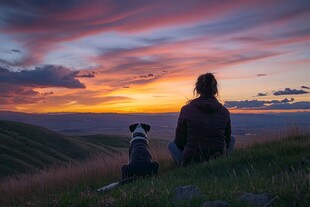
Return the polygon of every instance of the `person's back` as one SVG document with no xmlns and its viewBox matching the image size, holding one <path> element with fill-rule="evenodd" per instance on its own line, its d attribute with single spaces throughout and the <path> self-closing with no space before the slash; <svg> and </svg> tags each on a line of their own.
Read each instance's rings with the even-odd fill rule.
<svg viewBox="0 0 310 207">
<path fill-rule="evenodd" d="M 198 162 L 222 155 L 224 155 L 226 151 L 226 147 L 228 147 L 231 141 L 231 127 L 229 111 L 216 100 L 215 96 L 217 93 L 217 82 L 213 75 L 209 73 L 202 75 L 197 79 L 195 90 L 200 96 L 184 106 L 182 107 L 179 117 L 174 142 L 169 144 L 168 148 L 177 164 L 180 165 L 180 157 L 179 153 L 173 153 L 180 150 L 183 166 L 191 162 L 191 161 Z"/>
</svg>

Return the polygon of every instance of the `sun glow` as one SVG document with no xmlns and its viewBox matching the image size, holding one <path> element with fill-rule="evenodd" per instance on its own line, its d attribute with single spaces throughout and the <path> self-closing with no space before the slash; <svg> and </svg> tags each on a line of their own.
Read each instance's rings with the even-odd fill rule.
<svg viewBox="0 0 310 207">
<path fill-rule="evenodd" d="M 264 110 L 277 112 L 288 111 L 301 111 L 310 109 L 309 66 L 310 40 L 306 24 L 309 18 L 308 5 L 304 2 L 289 2 L 275 1 L 265 4 L 255 0 L 250 2 L 227 2 L 227 4 L 191 1 L 184 4 L 180 2 L 161 2 L 145 1 L 138 4 L 132 2 L 125 6 L 118 1 L 105 4 L 99 1 L 73 2 L 65 6 L 54 2 L 50 4 L 40 4 L 36 2 L 0 3 L 4 24 L 0 24 L 1 33 L 0 38 L 0 110 L 9 110 L 27 112 L 90 112 L 145 113 L 176 112 L 193 97 L 193 88 L 198 75 L 208 72 L 214 73 L 219 83 L 219 101 L 225 105 L 233 105 L 232 111 L 258 113 Z M 22 5 L 26 5 L 32 13 L 25 12 Z M 271 12 L 267 12 L 266 7 L 271 8 Z"/>
</svg>

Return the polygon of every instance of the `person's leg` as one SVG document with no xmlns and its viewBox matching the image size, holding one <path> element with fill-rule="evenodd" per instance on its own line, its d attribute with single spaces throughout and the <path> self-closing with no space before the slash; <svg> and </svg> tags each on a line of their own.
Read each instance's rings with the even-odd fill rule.
<svg viewBox="0 0 310 207">
<path fill-rule="evenodd" d="M 228 155 L 232 155 L 233 151 L 234 151 L 235 139 L 232 135 L 231 137 L 231 141 L 228 147 L 227 152 Z"/>
<path fill-rule="evenodd" d="M 175 141 L 171 141 L 167 146 L 167 148 L 176 164 L 176 165 L 180 167 L 182 162 L 182 150 L 179 148 L 178 147 L 174 142 Z"/>
</svg>

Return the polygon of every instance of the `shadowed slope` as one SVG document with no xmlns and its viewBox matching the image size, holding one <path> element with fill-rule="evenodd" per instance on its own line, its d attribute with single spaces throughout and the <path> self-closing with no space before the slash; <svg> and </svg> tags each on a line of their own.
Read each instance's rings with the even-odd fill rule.
<svg viewBox="0 0 310 207">
<path fill-rule="evenodd" d="M 96 135 L 80 136 L 68 136 L 57 133 L 42 127 L 27 124 L 18 122 L 0 120 L 0 177 L 18 173 L 33 172 L 54 165 L 63 165 L 69 163 L 74 163 L 98 153 L 109 156 L 115 153 L 124 152 L 128 151 L 130 136 L 126 137 L 115 135 L 104 135 L 100 134 Z M 166 141 L 158 140 L 150 140 L 150 144 L 159 146 L 166 145 Z"/>
<path fill-rule="evenodd" d="M 127 142 L 129 142 L 128 138 L 118 137 L 107 137 L 103 135 L 97 135 L 81 137 L 69 137 L 56 133 L 45 128 L 22 123 L 9 121 L 0 121 L 0 157 L 1 161 L 0 166 L 0 176 L 5 176 L 10 174 L 19 173 L 41 169 L 51 165 L 63 164 L 76 161 L 90 156 L 92 154 L 100 152 L 109 154 L 118 151 L 118 148 L 125 148 Z M 109 142 L 115 143 L 111 147 L 109 146 Z M 119 145 L 115 144 L 120 143 Z"/>
</svg>

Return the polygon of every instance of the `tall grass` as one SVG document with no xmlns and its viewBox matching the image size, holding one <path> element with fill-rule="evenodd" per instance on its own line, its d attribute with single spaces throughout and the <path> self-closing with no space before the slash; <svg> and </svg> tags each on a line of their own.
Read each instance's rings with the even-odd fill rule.
<svg viewBox="0 0 310 207">
<path fill-rule="evenodd" d="M 235 152 L 234 156 L 230 157 L 224 157 L 204 163 L 184 167 L 172 170 L 157 178 L 140 181 L 122 187 L 110 193 L 109 196 L 116 198 L 116 202 L 117 206 L 146 206 L 150 207 L 154 206 L 197 206 L 201 207 L 203 202 L 215 200 L 223 200 L 227 202 L 232 206 L 242 207 L 255 206 L 244 202 L 238 198 L 242 192 L 259 193 L 257 194 L 268 192 L 271 196 L 269 202 L 275 202 L 273 206 L 303 206 L 308 207 L 310 202 L 310 182 L 309 177 L 310 169 L 308 164 L 302 164 L 303 157 L 310 157 L 310 136 L 298 136 L 296 137 L 286 137 L 282 140 L 271 141 L 267 143 L 251 146 L 247 149 L 240 149 Z M 202 194 L 192 201 L 184 202 L 175 204 L 171 202 L 174 195 L 174 188 L 183 185 L 194 185 L 200 188 Z"/>
<path fill-rule="evenodd" d="M 126 158 L 125 153 L 121 154 L 116 154 L 110 157 L 106 157 L 102 155 L 99 155 L 90 159 L 86 163 L 74 164 L 64 167 L 56 167 L 47 169 L 35 174 L 28 174 L 19 176 L 9 177 L 1 182 L 0 187 L 1 200 L 6 203 L 17 199 L 28 194 L 37 194 L 46 193 L 61 189 L 70 186 L 74 183 L 91 182 L 96 180 L 109 179 L 115 179 L 119 174 L 120 165 L 125 162 Z"/>
<path fill-rule="evenodd" d="M 3 180 L 0 184 L 0 203 L 10 203 L 28 195 L 35 195 L 45 194 L 69 188 L 73 185 L 98 182 L 103 184 L 106 183 L 119 180 L 121 176 L 121 172 L 120 170 L 122 165 L 128 162 L 128 153 L 116 153 L 110 156 L 106 156 L 106 154 L 101 154 L 94 156 L 85 162 L 59 167 L 52 167 L 34 174 L 30 174 L 8 177 Z M 153 159 L 161 161 L 161 167 L 163 171 L 170 166 L 170 163 L 168 153 L 165 148 L 157 146 L 152 149 Z"/>
<path fill-rule="evenodd" d="M 30 174 L 8 177 L 1 181 L 0 186 L 0 205 L 3 204 L 10 205 L 16 203 L 22 203 L 34 197 L 50 195 L 64 191 L 69 191 L 74 186 L 91 186 L 91 188 L 96 188 L 93 186 L 104 185 L 119 180 L 121 177 L 121 166 L 128 162 L 128 153 L 117 153 L 110 156 L 99 154 L 89 159 L 88 161 L 63 167 L 55 167 L 40 171 L 39 173 L 34 174 Z M 297 127 L 293 126 L 283 133 L 255 136 L 255 138 L 247 139 L 237 137 L 235 148 L 238 149 L 243 149 L 256 144 L 269 142 L 273 140 L 280 140 L 287 139 L 287 137 L 298 137 L 300 134 Z M 160 174 L 175 167 L 166 148 L 162 146 L 151 146 L 151 148 L 153 159 L 160 162 Z"/>
<path fill-rule="evenodd" d="M 269 131 L 260 133 L 260 134 L 248 136 L 238 136 L 236 142 L 235 149 L 239 149 L 246 148 L 252 146 L 256 144 L 263 144 L 272 141 L 285 139 L 289 137 L 296 137 L 308 135 L 310 134 L 310 131 L 307 131 L 301 132 L 296 124 L 292 124 L 289 126 L 284 130 L 279 131 L 275 130 L 273 132 Z"/>
</svg>

